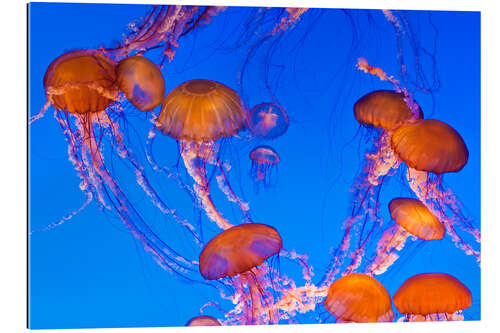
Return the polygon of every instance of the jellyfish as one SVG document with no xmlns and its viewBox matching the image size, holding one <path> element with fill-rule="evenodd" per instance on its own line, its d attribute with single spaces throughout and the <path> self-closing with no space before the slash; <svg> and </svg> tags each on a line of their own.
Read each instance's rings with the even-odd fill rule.
<svg viewBox="0 0 500 333">
<path fill-rule="evenodd" d="M 394 317 L 390 295 L 384 286 L 374 278 L 368 275 L 357 273 L 351 273 L 340 278 L 332 283 L 328 290 L 328 294 L 324 302 L 325 307 L 336 319 L 337 323 L 346 322 L 356 322 L 360 323 L 373 322 L 388 322 L 392 321 Z"/>
<path fill-rule="evenodd" d="M 406 280 L 396 292 L 393 297 L 394 304 L 400 313 L 405 314 L 403 320 L 410 321 L 416 321 L 463 320 L 462 310 L 469 308 L 472 304 L 472 296 L 470 290 L 456 278 L 448 274 L 442 273 L 421 273 L 413 276 Z"/>
<path fill-rule="evenodd" d="M 378 275 L 384 273 L 390 265 L 391 265 L 397 260 L 399 256 L 396 252 L 401 251 L 408 237 L 422 239 L 427 241 L 434 240 L 439 240 L 443 239 L 445 232 L 445 227 L 434 214 L 432 214 L 426 206 L 417 199 L 409 198 L 396 198 L 390 201 L 389 206 L 390 215 L 395 222 L 393 226 L 388 228 L 383 234 L 378 243 L 375 256 L 371 261 L 372 262 L 367 269 L 366 273 L 374 274 Z"/>
<path fill-rule="evenodd" d="M 192 318 L 187 322 L 185 326 L 221 326 L 220 322 L 215 318 L 211 316 L 203 315 L 199 316 L 197 316 Z"/>
<path fill-rule="evenodd" d="M 473 255 L 479 263 L 481 254 L 457 233 L 456 226 L 468 234 L 474 237 L 476 242 L 480 243 L 480 231 L 463 215 L 460 201 L 450 189 L 444 186 L 442 178 L 443 173 L 460 171 L 467 163 L 469 153 L 466 145 L 459 133 L 449 125 L 441 121 L 432 119 L 427 119 L 411 124 L 407 124 L 400 127 L 395 131 L 391 139 L 391 146 L 397 157 L 407 165 L 407 179 L 410 186 L 416 195 L 427 207 L 444 225 L 455 244 L 468 255 Z"/>
<path fill-rule="evenodd" d="M 251 133 L 256 137 L 264 139 L 274 139 L 282 135 L 287 131 L 289 124 L 288 116 L 283 108 L 274 103 L 264 103 L 257 105 L 249 111 L 247 125 Z"/>
<path fill-rule="evenodd" d="M 150 111 L 162 103 L 165 92 L 165 85 L 163 76 L 157 66 L 147 58 L 141 55 L 137 55 L 123 59 L 117 64 L 117 75 L 118 85 L 120 89 L 126 96 L 129 101 L 137 108 L 142 111 Z"/>
<path fill-rule="evenodd" d="M 216 208 L 210 194 L 209 180 L 206 169 L 207 163 L 217 166 L 220 172 L 218 179 L 219 186 L 226 195 L 230 201 L 237 202 L 244 213 L 249 209 L 234 193 L 230 186 L 224 169 L 217 155 L 218 147 L 217 139 L 231 137 L 244 128 L 244 107 L 238 95 L 235 91 L 223 84 L 215 81 L 203 79 L 195 79 L 183 83 L 171 91 L 164 100 L 160 113 L 156 120 L 156 126 L 162 133 L 170 136 L 178 141 L 179 147 L 186 169 L 194 181 L 194 192 L 207 216 L 223 229 L 231 228 L 232 224 L 226 219 L 221 214 Z M 154 132 L 150 132 L 150 138 L 154 136 Z"/>
<path fill-rule="evenodd" d="M 265 274 L 266 270 L 259 267 L 267 259 L 278 254 L 282 248 L 282 238 L 275 228 L 264 224 L 250 223 L 232 227 L 218 234 L 206 244 L 200 255 L 199 264 L 200 273 L 207 281 L 229 277 L 235 289 L 234 301 L 244 308 L 242 322 L 246 324 L 261 324 L 265 322 L 264 316 L 270 323 L 277 323 L 277 314 L 270 311 L 262 314 L 262 309 L 273 302 L 273 296 L 269 289 L 273 281 Z"/>
<path fill-rule="evenodd" d="M 138 182 L 145 186 L 148 184 L 142 169 L 126 146 L 118 125 L 112 118 L 111 114 L 122 112 L 119 100 L 119 88 L 117 82 L 116 63 L 101 51 L 93 50 L 76 50 L 64 54 L 57 58 L 49 65 L 43 80 L 47 101 L 42 112 L 52 106 L 55 110 L 55 117 L 62 129 L 68 143 L 69 158 L 81 179 L 80 188 L 87 197 L 85 205 L 94 200 L 103 211 L 114 211 L 132 234 L 164 269 L 186 277 L 195 271 L 195 265 L 161 240 L 144 220 L 122 190 L 117 178 L 106 164 L 102 151 L 104 147 L 104 139 L 109 138 L 108 143 L 123 158 L 130 162 L 136 173 Z M 80 208 L 68 216 L 73 216 Z"/>
<path fill-rule="evenodd" d="M 264 145 L 255 147 L 250 153 L 249 156 L 252 162 L 250 173 L 250 175 L 257 185 L 262 183 L 265 187 L 270 186 L 272 182 L 271 177 L 273 169 L 277 168 L 278 163 L 280 163 L 280 158 L 278 154 L 272 147 Z"/>
</svg>

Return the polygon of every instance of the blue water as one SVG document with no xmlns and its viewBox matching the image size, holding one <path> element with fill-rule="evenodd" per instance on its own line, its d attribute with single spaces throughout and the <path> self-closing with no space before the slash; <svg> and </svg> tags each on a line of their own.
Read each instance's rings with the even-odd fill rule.
<svg viewBox="0 0 500 333">
<path fill-rule="evenodd" d="M 271 48 L 265 43 L 245 66 L 249 43 L 236 48 L 247 32 L 242 23 L 257 12 L 253 9 L 239 7 L 227 9 L 208 24 L 182 38 L 173 61 L 163 68 L 167 92 L 188 79 L 205 78 L 222 82 L 236 90 L 248 107 L 271 100 L 270 90 L 291 118 L 287 133 L 272 141 L 248 139 L 248 132 L 223 142 L 223 156 L 232 166 L 229 180 L 235 192 L 249 204 L 255 221 L 272 225 L 281 233 L 284 247 L 308 255 L 315 272 L 314 282 L 320 279 L 330 259 L 329 251 L 340 243 L 342 222 L 349 212 L 349 189 L 362 167 L 362 156 L 367 146 L 351 109 L 358 98 L 375 89 L 391 89 L 391 85 L 354 69 L 355 60 L 360 56 L 399 78 L 398 51 L 403 51 L 411 77 L 416 75 L 412 45 L 406 43 L 398 47 L 393 29 L 380 11 L 313 10 L 305 14 L 295 28 L 289 31 Z M 207 302 L 221 300 L 211 287 L 182 281 L 159 267 L 130 234 L 115 214 L 102 212 L 93 202 L 83 211 L 61 226 L 31 235 L 29 245 L 29 323 L 31 328 L 131 327 L 144 326 L 183 326 Z M 423 72 L 431 82 L 439 74 L 439 89 L 430 94 L 417 90 L 414 95 L 427 117 L 446 121 L 461 134 L 469 149 L 469 161 L 461 172 L 444 175 L 445 182 L 463 202 L 466 212 L 476 226 L 480 224 L 480 14 L 476 12 L 406 12 L 412 35 L 425 48 L 436 51 L 431 57 L 418 53 Z M 107 5 L 34 3 L 29 5 L 29 115 L 37 114 L 45 102 L 43 76 L 51 60 L 68 51 L 83 48 L 114 47 L 120 41 L 128 23 L 146 14 L 150 7 L 141 5 Z M 44 117 L 30 126 L 29 157 L 29 230 L 42 229 L 80 206 L 85 200 L 76 172 L 68 159 L 67 144 L 51 107 Z M 458 249 L 448 237 L 441 241 L 414 244 L 388 272 L 377 277 L 392 295 L 405 280 L 415 274 L 435 271 L 453 274 L 472 291 L 473 306 L 463 312 L 467 320 L 480 320 L 480 270 L 475 260 Z M 190 242 L 190 235 L 151 206 L 127 165 L 104 149 L 105 158 L 112 162 L 114 170 L 128 197 L 162 239 L 188 258 L 197 259 L 200 250 Z M 201 230 L 206 241 L 218 232 L 218 228 L 196 209 L 191 198 L 170 179 L 149 169 L 150 180 L 172 207 Z M 258 144 L 269 144 L 279 153 L 281 160 L 273 186 L 257 189 L 249 174 L 251 162 L 247 155 Z M 137 152 L 143 165 L 148 161 L 141 155 L 150 125 L 147 115 L 127 106 L 129 126 L 121 128 L 129 137 L 133 151 Z M 159 134 L 153 148 L 159 164 L 172 166 L 178 163 L 179 154 L 174 139 Z M 381 213 L 389 224 L 387 204 L 393 197 L 410 195 L 401 175 L 397 174 L 388 182 L 381 195 Z M 212 186 L 215 201 L 225 217 L 235 223 L 240 222 L 236 207 L 230 205 L 218 189 L 214 179 Z M 298 267 L 280 258 L 282 272 L 302 283 Z M 299 317 L 300 323 L 317 323 L 313 315 Z M 209 307 L 205 313 L 222 319 L 223 313 Z M 156 63 L 161 59 L 158 51 L 146 54 Z M 230 303 L 220 302 L 225 311 L 231 310 Z M 243 76 L 243 90 L 237 80 Z M 190 180 L 181 166 L 184 180 Z M 325 312 L 319 304 L 317 313 Z"/>
</svg>

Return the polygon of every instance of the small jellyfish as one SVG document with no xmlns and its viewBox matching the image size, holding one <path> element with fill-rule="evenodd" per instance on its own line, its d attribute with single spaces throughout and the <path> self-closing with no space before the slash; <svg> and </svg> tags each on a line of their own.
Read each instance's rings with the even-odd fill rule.
<svg viewBox="0 0 500 333">
<path fill-rule="evenodd" d="M 277 166 L 280 162 L 280 158 L 278 154 L 272 147 L 265 145 L 260 146 L 256 147 L 250 152 L 249 156 L 252 162 L 251 167 L 250 173 L 251 177 L 257 185 L 262 184 L 266 187 L 272 184 L 272 172 Z"/>
<path fill-rule="evenodd" d="M 227 277 L 231 278 L 231 283 L 235 289 L 236 298 L 245 308 L 243 322 L 247 324 L 256 324 L 263 323 L 263 314 L 271 322 L 277 323 L 279 314 L 275 311 L 265 311 L 266 306 L 273 303 L 273 296 L 267 287 L 272 285 L 272 281 L 266 274 L 267 269 L 259 269 L 265 260 L 279 253 L 282 248 L 282 238 L 275 228 L 264 224 L 254 223 L 248 223 L 235 226 L 224 231 L 217 235 L 206 244 L 200 255 L 199 266 L 201 275 L 207 280 L 223 279 Z"/>
<path fill-rule="evenodd" d="M 371 322 L 389 322 L 393 320 L 393 315 L 391 299 L 387 290 L 379 281 L 368 275 L 357 273 L 352 273 L 342 277 L 332 283 L 329 288 L 327 296 L 324 302 L 325 308 L 336 318 L 337 322 L 358 322 L 362 323 Z"/>
<path fill-rule="evenodd" d="M 220 322 L 215 318 L 211 316 L 203 315 L 199 316 L 197 316 L 192 318 L 187 322 L 185 326 L 221 326 Z"/>
<path fill-rule="evenodd" d="M 456 278 L 448 274 L 442 273 L 425 273 L 415 275 L 406 280 L 396 292 L 393 297 L 393 301 L 395 306 L 399 312 L 405 315 L 407 321 L 427 321 L 452 320 L 463 320 L 462 310 L 469 308 L 472 304 L 472 296 L 470 290 Z"/>
<path fill-rule="evenodd" d="M 389 204 L 389 209 L 391 217 L 396 223 L 385 231 L 378 243 L 375 257 L 365 273 L 374 274 L 382 274 L 391 265 L 397 260 L 399 256 L 396 252 L 402 250 L 408 237 L 413 236 L 426 241 L 443 239 L 445 232 L 445 227 L 433 213 L 421 202 L 417 199 L 409 198 L 394 198 Z"/>
<path fill-rule="evenodd" d="M 283 108 L 277 104 L 273 103 L 262 103 L 251 109 L 248 116 L 247 125 L 253 135 L 256 137 L 264 139 L 274 139 L 282 135 L 287 131 L 289 124 L 289 120 L 288 116 Z"/>
<path fill-rule="evenodd" d="M 163 76 L 157 65 L 152 62 L 148 59 L 141 55 L 137 55 L 123 59 L 117 64 L 117 74 L 118 84 L 120 89 L 131 103 L 141 111 L 148 111 L 153 109 L 162 103 L 165 92 L 165 84 Z"/>
</svg>

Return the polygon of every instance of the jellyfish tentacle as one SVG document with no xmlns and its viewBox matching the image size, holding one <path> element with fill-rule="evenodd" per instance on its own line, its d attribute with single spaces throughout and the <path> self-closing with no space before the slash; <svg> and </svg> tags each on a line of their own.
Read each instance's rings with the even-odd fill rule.
<svg viewBox="0 0 500 333">
<path fill-rule="evenodd" d="M 28 122 L 28 125 L 30 125 L 34 123 L 36 121 L 44 116 L 46 111 L 51 105 L 51 100 L 49 99 L 48 98 L 46 102 L 44 105 L 38 113 L 30 118 Z"/>
<path fill-rule="evenodd" d="M 213 159 L 220 172 L 220 176 L 216 177 L 219 188 L 226 196 L 230 202 L 236 202 L 244 216 L 245 222 L 251 223 L 252 221 L 249 215 L 249 204 L 245 202 L 242 202 L 240 198 L 235 194 L 232 188 L 229 183 L 228 179 L 224 170 L 224 165 L 222 164 L 217 156 L 216 152 L 213 148 L 209 148 Z"/>
<path fill-rule="evenodd" d="M 196 197 L 194 191 L 188 186 L 184 183 L 180 177 L 179 173 L 172 170 L 168 167 L 159 165 L 154 157 L 152 147 L 156 134 L 157 127 L 156 122 L 157 118 L 153 113 L 149 121 L 153 124 L 148 134 L 148 138 L 146 142 L 146 151 L 145 149 L 146 158 L 148 162 L 154 171 L 159 171 L 166 174 L 168 178 L 173 178 L 176 182 L 178 186 L 186 191 L 186 192 L 194 201 Z"/>
<path fill-rule="evenodd" d="M 158 263 L 165 269 L 187 279 L 192 280 L 185 275 L 191 272 L 196 272 L 192 262 L 186 259 L 163 242 L 149 227 L 142 219 L 125 196 L 114 179 L 111 176 L 105 165 L 102 154 L 98 145 L 93 127 L 93 123 L 97 121 L 98 116 L 90 114 L 76 116 L 75 122 L 78 129 L 78 133 L 81 133 L 81 140 L 78 144 L 81 152 L 82 170 L 87 175 L 83 176 L 89 179 L 89 183 L 93 185 L 95 192 L 99 193 L 101 199 L 107 209 L 112 209 L 107 203 L 108 201 L 117 213 L 124 224 L 141 243 L 147 251 L 151 252 Z M 108 187 L 112 194 L 108 193 Z"/>
<path fill-rule="evenodd" d="M 144 168 L 138 161 L 133 154 L 130 148 L 126 147 L 122 139 L 114 140 L 113 144 L 119 152 L 119 156 L 131 163 L 135 170 L 137 183 L 141 187 L 151 200 L 154 205 L 164 214 L 168 214 L 179 224 L 186 228 L 191 234 L 198 245 L 202 245 L 201 237 L 197 232 L 194 226 L 179 217 L 174 210 L 169 207 L 168 206 L 151 185 L 144 172 Z M 107 119 L 106 120 L 111 128 L 114 138 L 122 138 L 117 123 L 115 122 L 106 114 Z"/>
<path fill-rule="evenodd" d="M 451 237 L 456 246 L 462 250 L 468 255 L 473 255 L 479 264 L 480 262 L 480 252 L 474 249 L 460 237 L 453 226 L 456 225 L 462 225 L 461 220 L 458 221 L 448 216 L 445 212 L 442 206 L 442 202 L 447 200 L 443 192 L 439 190 L 435 183 L 429 180 L 429 176 L 427 172 L 416 170 L 408 166 L 407 175 L 407 179 L 411 189 L 424 205 L 436 216 L 440 219 L 445 226 L 447 232 Z M 475 238 L 477 242 L 479 238 L 479 231 L 475 229 L 471 230 L 465 227 L 465 231 L 469 231 Z M 453 197 L 450 202 L 452 202 L 457 199 Z"/>
<path fill-rule="evenodd" d="M 377 275 L 384 273 L 388 268 L 391 265 L 397 260 L 399 256 L 395 251 L 401 250 L 404 246 L 409 234 L 402 228 L 398 224 L 394 224 L 393 226 L 385 231 L 379 241 L 375 256 L 371 261 L 372 263 L 368 267 L 365 273 Z"/>
<path fill-rule="evenodd" d="M 92 200 L 93 196 L 90 192 L 85 192 L 86 199 L 82 205 L 61 218 L 61 219 L 42 228 L 28 232 L 30 236 L 36 233 L 40 232 L 44 232 L 55 228 L 69 221 L 75 216 L 81 212 Z"/>
</svg>

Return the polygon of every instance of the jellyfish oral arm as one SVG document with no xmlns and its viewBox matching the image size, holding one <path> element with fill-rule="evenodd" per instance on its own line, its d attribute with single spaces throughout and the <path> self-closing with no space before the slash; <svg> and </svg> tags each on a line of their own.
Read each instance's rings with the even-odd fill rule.
<svg viewBox="0 0 500 333">
<path fill-rule="evenodd" d="M 213 155 L 213 142 L 201 142 L 203 143 L 180 141 L 181 153 L 186 169 L 195 182 L 193 186 L 195 193 L 207 216 L 213 221 L 222 229 L 226 230 L 233 226 L 229 221 L 224 218 L 217 210 L 212 200 L 210 193 L 209 182 L 207 178 L 204 163 L 211 163 L 211 158 Z"/>
<path fill-rule="evenodd" d="M 403 248 L 409 235 L 405 230 L 395 223 L 395 224 L 384 232 L 378 244 L 375 257 L 367 269 L 365 273 L 377 275 L 384 273 L 400 256 L 395 252 Z"/>
</svg>

